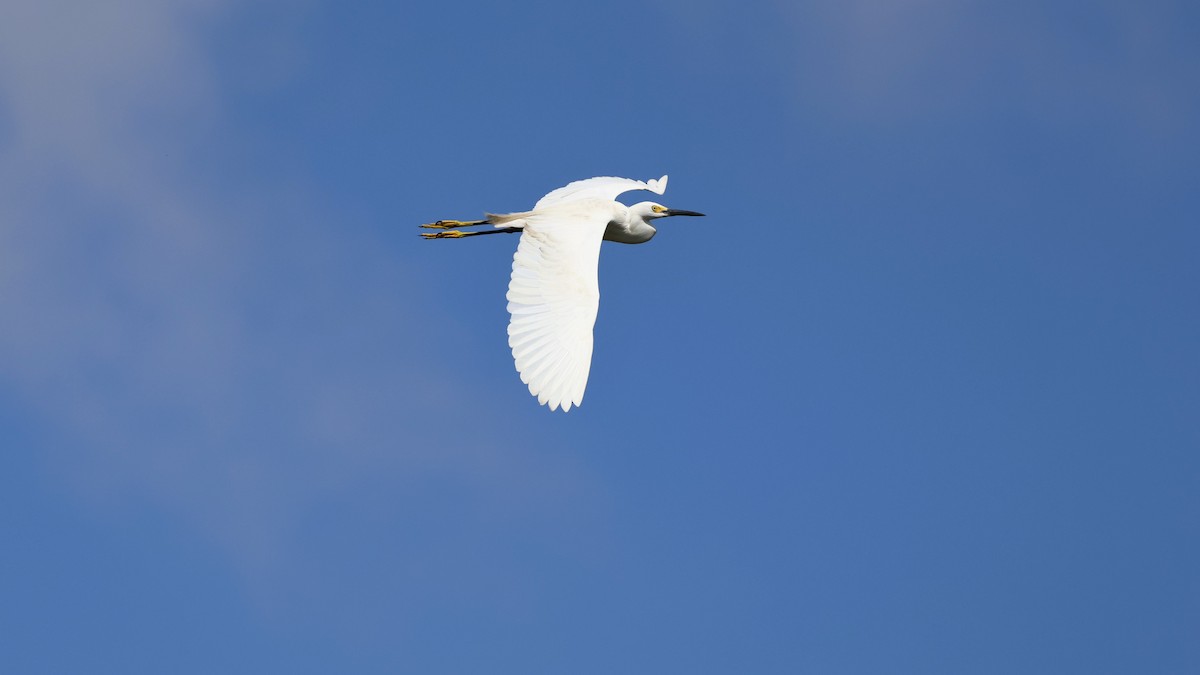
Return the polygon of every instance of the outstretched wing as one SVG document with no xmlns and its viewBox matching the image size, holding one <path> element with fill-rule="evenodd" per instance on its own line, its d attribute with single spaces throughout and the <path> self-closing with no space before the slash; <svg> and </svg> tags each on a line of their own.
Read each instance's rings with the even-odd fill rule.
<svg viewBox="0 0 1200 675">
<path fill-rule="evenodd" d="M 626 178 L 612 177 L 595 177 L 570 183 L 547 194 L 536 203 L 534 210 L 553 205 L 581 199 L 602 199 L 611 202 L 622 193 L 634 190 L 647 190 L 660 195 L 664 193 L 667 185 L 668 175 L 663 175 L 659 180 L 652 179 L 644 182 Z"/>
<path fill-rule="evenodd" d="M 588 378 L 593 347 L 593 329 L 599 304 L 598 261 L 601 242 L 610 214 L 595 208 L 595 201 L 554 208 L 550 213 L 531 213 L 527 215 L 513 264 L 507 299 L 511 319 L 508 327 L 509 343 L 521 379 L 541 404 L 565 411 L 581 403 Z"/>
</svg>

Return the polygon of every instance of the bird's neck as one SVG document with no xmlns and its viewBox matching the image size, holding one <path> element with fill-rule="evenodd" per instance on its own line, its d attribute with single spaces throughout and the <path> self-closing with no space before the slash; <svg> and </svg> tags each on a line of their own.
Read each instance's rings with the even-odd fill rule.
<svg viewBox="0 0 1200 675">
<path fill-rule="evenodd" d="M 656 233 L 656 229 L 647 222 L 642 215 L 627 207 L 618 204 L 614 212 L 614 219 L 609 223 L 603 239 L 620 243 L 633 244 L 643 243 L 650 240 Z"/>
</svg>

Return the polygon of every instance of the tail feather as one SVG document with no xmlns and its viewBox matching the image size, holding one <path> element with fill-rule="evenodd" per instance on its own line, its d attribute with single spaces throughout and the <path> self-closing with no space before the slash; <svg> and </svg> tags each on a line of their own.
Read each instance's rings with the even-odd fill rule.
<svg viewBox="0 0 1200 675">
<path fill-rule="evenodd" d="M 495 214 L 489 213 L 485 214 L 487 222 L 496 226 L 519 227 L 524 227 L 524 219 L 531 215 L 531 212 L 515 212 L 517 213 L 499 214 Z"/>
</svg>

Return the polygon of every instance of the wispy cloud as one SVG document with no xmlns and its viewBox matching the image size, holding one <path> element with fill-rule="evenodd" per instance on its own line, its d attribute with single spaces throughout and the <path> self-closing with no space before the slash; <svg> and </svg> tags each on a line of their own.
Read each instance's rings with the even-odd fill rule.
<svg viewBox="0 0 1200 675">
<path fill-rule="evenodd" d="M 1101 113 L 1119 118 L 1130 131 L 1170 137 L 1191 126 L 1200 98 L 1190 84 L 1200 73 L 1200 61 L 1195 58 L 1186 3 L 1096 3 L 1074 7 L 1034 3 L 1019 7 L 944 0 L 863 0 L 773 3 L 753 8 L 727 6 L 660 0 L 677 25 L 705 41 L 705 51 L 718 51 L 745 43 L 731 38 L 750 24 L 756 40 L 766 44 L 771 54 L 790 63 L 795 78 L 779 81 L 779 87 L 791 87 L 799 107 L 841 120 L 890 124 L 947 113 L 978 113 L 1004 95 L 1006 113 L 1063 126 Z"/>
<path fill-rule="evenodd" d="M 94 497 L 141 496 L 205 532 L 251 572 L 267 570 L 286 547 L 287 532 L 308 503 L 386 473 L 400 489 L 431 475 L 469 486 L 482 503 L 514 505 L 561 497 L 560 488 L 583 480 L 567 462 L 529 462 L 536 447 L 506 447 L 460 422 L 453 404 L 468 384 L 419 356 L 413 324 L 437 320 L 399 292 L 409 279 L 367 234 L 339 239 L 303 192 L 265 179 L 263 191 L 221 192 L 228 182 L 206 172 L 196 149 L 221 138 L 223 103 L 203 29 L 228 17 L 225 2 L 124 0 L 108 3 L 19 2 L 6 8 L 0 26 L 0 296 L 0 375 L 15 397 L 53 433 L 58 448 L 46 460 Z M 286 221 L 289 244 L 280 248 L 262 223 Z"/>
<path fill-rule="evenodd" d="M 1174 58 L 1189 38 L 1179 31 L 1179 7 L 1099 3 L 1074 10 L 1034 4 L 1021 11 L 994 12 L 986 3 L 965 3 L 936 0 L 898 3 L 874 0 L 781 6 L 784 17 L 809 40 L 797 41 L 800 71 L 810 78 L 821 76 L 817 69 L 828 68 L 824 75 L 840 83 L 840 104 L 865 116 L 886 118 L 949 109 L 971 109 L 984 91 L 1010 91 L 1014 107 L 1029 115 L 1056 119 L 1090 113 L 1081 103 L 1123 111 L 1143 126 L 1157 126 L 1196 101 L 1195 96 L 1177 86 L 1196 75 L 1196 63 Z M 834 59 L 831 63 L 815 60 L 809 44 Z M 1044 108 L 1058 101 L 1058 109 Z M 1071 30 L 1073 24 L 1087 29 Z"/>
</svg>

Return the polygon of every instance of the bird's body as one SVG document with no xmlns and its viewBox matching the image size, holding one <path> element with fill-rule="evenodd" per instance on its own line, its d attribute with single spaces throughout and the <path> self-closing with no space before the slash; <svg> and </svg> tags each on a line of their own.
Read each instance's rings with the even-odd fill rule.
<svg viewBox="0 0 1200 675">
<path fill-rule="evenodd" d="M 502 232 L 521 232 L 507 296 L 510 321 L 507 333 L 518 373 L 541 404 L 565 411 L 581 403 L 590 370 L 593 343 L 592 332 L 599 306 L 598 261 L 602 239 L 631 244 L 648 242 L 657 231 L 648 221 L 672 215 L 703 215 L 689 211 L 672 210 L 650 201 L 628 206 L 614 200 L 620 193 L 640 189 L 663 194 L 668 176 L 645 182 L 613 177 L 601 177 L 578 181 L 548 193 L 530 211 L 505 214 L 490 214 L 482 221 L 441 221 L 424 226 L 445 231 L 423 235 L 429 238 L 457 238 Z M 447 227 L 492 224 L 496 229 L 471 232 L 451 231 Z"/>
<path fill-rule="evenodd" d="M 620 243 L 631 244 L 645 243 L 655 236 L 657 230 L 642 218 L 633 213 L 630 208 L 618 202 L 595 199 L 580 199 L 558 204 L 554 204 L 530 212 L 507 214 L 488 214 L 487 222 L 497 226 L 512 227 L 515 222 L 517 227 L 522 227 L 526 218 L 534 214 L 551 218 L 557 217 L 570 219 L 577 217 L 578 211 L 585 211 L 590 214 L 603 214 L 606 210 L 610 211 L 602 239 Z"/>
</svg>

